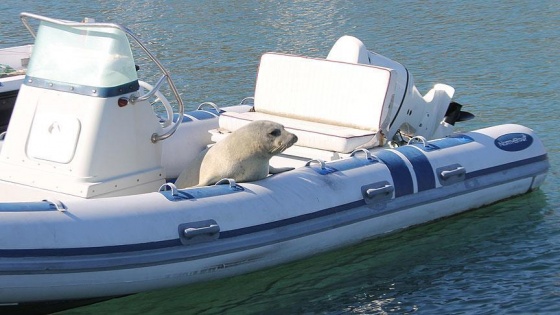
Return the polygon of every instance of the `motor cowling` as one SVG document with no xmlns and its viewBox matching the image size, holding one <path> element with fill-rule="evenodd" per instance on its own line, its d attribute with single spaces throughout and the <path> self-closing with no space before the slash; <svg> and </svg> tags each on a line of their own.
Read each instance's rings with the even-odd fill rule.
<svg viewBox="0 0 560 315">
<path fill-rule="evenodd" d="M 388 112 L 388 116 L 380 127 L 387 139 L 391 141 L 401 137 L 422 136 L 428 139 L 443 137 L 452 134 L 454 122 L 462 120 L 458 117 L 468 117 L 456 106 L 450 108 L 451 100 L 454 94 L 454 88 L 444 84 L 437 84 L 427 93 L 423 96 L 415 86 L 412 74 L 401 64 L 377 53 L 368 50 L 360 40 L 351 36 L 342 36 L 335 44 L 329 53 L 326 59 L 346 62 L 367 64 L 391 69 L 395 71 L 397 76 L 394 99 Z"/>
</svg>

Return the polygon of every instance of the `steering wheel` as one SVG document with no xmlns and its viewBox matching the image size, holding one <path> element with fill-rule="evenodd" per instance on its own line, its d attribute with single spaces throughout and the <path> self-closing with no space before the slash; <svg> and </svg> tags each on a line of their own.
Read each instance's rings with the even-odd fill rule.
<svg viewBox="0 0 560 315">
<path fill-rule="evenodd" d="M 164 119 L 159 115 L 158 115 L 156 110 L 153 110 L 160 119 L 162 127 L 165 128 L 169 126 L 173 123 L 173 116 L 174 114 L 173 109 L 170 103 L 164 95 L 158 90 L 154 93 L 157 99 L 150 103 L 152 106 L 157 103 L 160 102 L 163 106 L 165 110 L 167 117 L 168 118 Z M 144 81 L 139 81 L 139 85 L 146 90 L 150 91 L 154 89 L 154 87 L 148 83 Z"/>
</svg>

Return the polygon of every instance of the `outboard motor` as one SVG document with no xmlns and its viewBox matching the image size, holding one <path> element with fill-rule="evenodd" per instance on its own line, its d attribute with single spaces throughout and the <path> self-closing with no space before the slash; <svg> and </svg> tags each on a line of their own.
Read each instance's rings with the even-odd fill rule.
<svg viewBox="0 0 560 315">
<path fill-rule="evenodd" d="M 335 44 L 329 53 L 326 59 L 344 62 L 365 64 L 392 69 L 397 73 L 397 79 L 394 94 L 394 99 L 386 119 L 380 127 L 389 141 L 400 142 L 412 136 L 421 136 L 427 139 L 441 138 L 450 135 L 453 131 L 454 121 L 466 120 L 472 115 L 462 112 L 460 106 L 450 106 L 454 91 L 453 87 L 443 84 L 436 84 L 426 95 L 422 96 L 415 86 L 412 74 L 401 64 L 376 53 L 367 50 L 364 44 L 357 38 L 350 36 L 343 36 Z"/>
</svg>

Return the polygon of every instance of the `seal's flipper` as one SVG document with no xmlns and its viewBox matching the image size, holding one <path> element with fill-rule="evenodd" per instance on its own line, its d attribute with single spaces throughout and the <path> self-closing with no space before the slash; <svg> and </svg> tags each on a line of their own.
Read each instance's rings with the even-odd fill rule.
<svg viewBox="0 0 560 315">
<path fill-rule="evenodd" d="M 288 167 L 276 168 L 269 165 L 269 173 L 272 174 L 277 174 L 283 172 L 289 171 L 295 169 L 292 167 Z"/>
</svg>

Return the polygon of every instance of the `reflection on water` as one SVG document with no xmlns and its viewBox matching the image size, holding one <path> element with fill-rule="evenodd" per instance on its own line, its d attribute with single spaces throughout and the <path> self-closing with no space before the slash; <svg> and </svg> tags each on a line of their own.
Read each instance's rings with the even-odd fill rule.
<svg viewBox="0 0 560 315">
<path fill-rule="evenodd" d="M 324 57 L 336 39 L 345 34 L 357 36 L 371 49 L 404 64 L 414 76 L 420 91 L 425 93 L 435 83 L 448 83 L 456 88 L 455 99 L 477 117 L 470 122 L 456 124 L 461 131 L 503 123 L 520 123 L 533 128 L 548 148 L 552 168 L 541 191 L 459 216 L 306 260 L 244 276 L 203 284 L 135 295 L 69 311 L 68 314 L 118 313 L 123 314 L 180 314 L 263 313 L 272 314 L 413 313 L 525 313 L 554 314 L 560 310 L 560 246 L 559 139 L 556 133 L 560 107 L 559 57 L 560 2 L 551 0 L 535 1 L 518 0 L 503 2 L 475 0 L 397 1 L 201 1 L 143 0 L 137 1 L 101 0 L 69 3 L 51 0 L 0 1 L 0 48 L 29 43 L 31 39 L 22 26 L 17 16 L 22 10 L 75 21 L 87 16 L 102 21 L 119 22 L 131 28 L 170 70 L 189 110 L 204 101 L 212 101 L 222 106 L 234 104 L 252 94 L 259 56 L 267 50 Z M 156 69 L 137 56 L 141 76 L 153 84 L 157 79 Z"/>
</svg>

